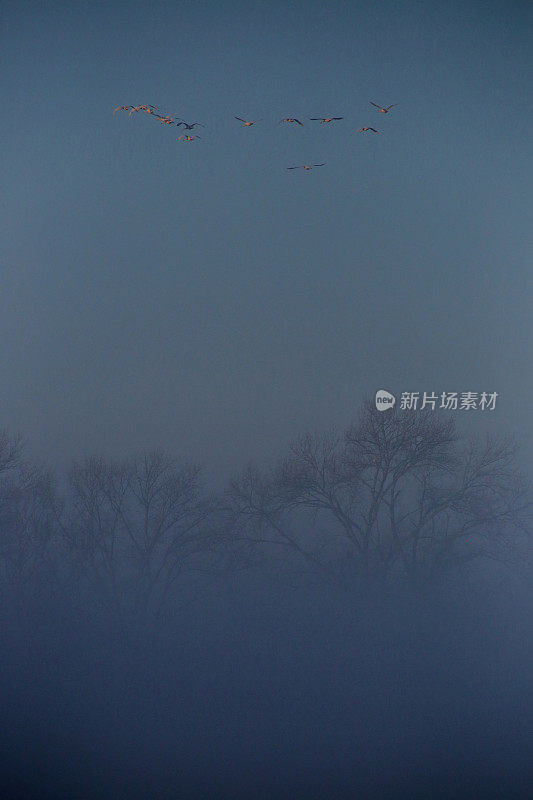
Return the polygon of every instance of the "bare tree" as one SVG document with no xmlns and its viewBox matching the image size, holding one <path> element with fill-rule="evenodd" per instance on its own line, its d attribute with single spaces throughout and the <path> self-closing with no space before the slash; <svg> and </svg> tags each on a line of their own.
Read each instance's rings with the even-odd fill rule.
<svg viewBox="0 0 533 800">
<path fill-rule="evenodd" d="M 214 507 L 214 502 L 203 494 L 200 481 L 200 470 L 196 467 L 178 467 L 174 459 L 156 450 L 132 459 L 124 464 L 108 464 L 101 458 L 91 458 L 81 465 L 74 466 L 70 473 L 72 509 L 64 531 L 81 574 L 85 572 L 123 622 L 131 614 L 138 625 L 163 613 L 178 578 L 185 570 L 193 567 L 193 557 L 210 550 L 213 538 L 213 530 L 209 523 Z"/>
<path fill-rule="evenodd" d="M 22 458 L 23 448 L 20 437 L 12 437 L 3 430 L 0 434 L 0 585 L 11 594 L 37 589 L 43 579 L 51 577 L 53 559 L 50 547 L 54 534 L 54 510 L 55 496 L 52 478 L 49 472 L 43 467 L 26 463 Z"/>
<path fill-rule="evenodd" d="M 494 544 L 510 536 L 523 523 L 527 505 L 526 490 L 514 466 L 515 448 L 511 441 L 494 438 L 463 443 L 459 440 L 452 418 L 444 418 L 434 411 L 402 412 L 397 410 L 377 411 L 369 401 L 363 407 L 359 418 L 341 437 L 333 431 L 323 434 L 305 434 L 293 444 L 288 455 L 263 476 L 252 467 L 231 483 L 227 498 L 234 515 L 236 536 L 258 543 L 274 543 L 299 555 L 325 573 L 338 577 L 356 573 L 362 580 L 401 575 L 416 583 L 434 577 L 439 572 L 490 553 Z"/>
</svg>

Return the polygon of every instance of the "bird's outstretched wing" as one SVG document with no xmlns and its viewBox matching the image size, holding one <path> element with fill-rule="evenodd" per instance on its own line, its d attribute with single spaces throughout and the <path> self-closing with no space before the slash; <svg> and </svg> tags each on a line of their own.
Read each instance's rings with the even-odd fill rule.
<svg viewBox="0 0 533 800">
<path fill-rule="evenodd" d="M 369 101 L 372 105 L 381 110 L 385 110 L 382 107 L 377 104 L 373 103 L 375 102 Z"/>
<path fill-rule="evenodd" d="M 315 164 L 312 166 L 316 167 L 319 167 L 325 165 L 326 162 L 324 162 L 320 164 Z"/>
<path fill-rule="evenodd" d="M 234 118 L 242 122 L 246 122 L 247 121 L 243 119 L 235 116 Z"/>
<path fill-rule="evenodd" d="M 388 106 L 385 110 L 385 111 L 389 111 L 388 110 L 398 104 L 392 104 Z"/>
</svg>

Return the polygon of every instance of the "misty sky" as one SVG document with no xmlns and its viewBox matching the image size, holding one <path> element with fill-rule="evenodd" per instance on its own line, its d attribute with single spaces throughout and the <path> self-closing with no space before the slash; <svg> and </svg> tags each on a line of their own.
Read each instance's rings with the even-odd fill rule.
<svg viewBox="0 0 533 800">
<path fill-rule="evenodd" d="M 498 391 L 497 410 L 471 422 L 518 433 L 524 444 L 533 444 L 530 311 L 532 247 L 532 5 L 519 2 L 171 2 L 7 2 L 0 7 L 2 110 L 1 383 L 1 425 L 25 435 L 31 453 L 60 462 L 98 452 L 121 458 L 140 448 L 158 446 L 226 472 L 252 459 L 271 459 L 302 429 L 348 424 L 364 398 L 377 391 Z M 111 114 L 117 105 L 150 104 L 206 125 L 198 142 L 177 142 L 180 131 L 144 115 Z M 321 169 L 286 171 L 287 165 L 327 162 Z M 321 126 L 308 117 L 343 116 L 343 121 Z M 301 118 L 305 127 L 276 124 L 286 115 Z M 264 121 L 243 129 L 234 116 Z M 383 116 L 370 102 L 396 106 Z M 362 126 L 377 127 L 381 135 L 355 133 Z"/>
</svg>

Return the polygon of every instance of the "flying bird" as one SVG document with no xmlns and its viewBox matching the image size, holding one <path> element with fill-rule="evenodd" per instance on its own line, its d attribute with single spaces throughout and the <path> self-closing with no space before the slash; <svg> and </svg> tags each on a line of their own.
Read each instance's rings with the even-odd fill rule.
<svg viewBox="0 0 533 800">
<path fill-rule="evenodd" d="M 116 111 L 121 110 L 128 111 L 130 108 L 130 106 L 120 106 L 114 109 L 116 110 L 113 111 L 113 115 L 115 115 Z"/>
<path fill-rule="evenodd" d="M 247 121 L 238 117 L 235 116 L 235 120 L 236 119 L 244 123 L 241 127 L 250 126 L 254 125 L 256 123 L 254 122 L 263 121 L 261 120 L 251 121 Z"/>
<path fill-rule="evenodd" d="M 344 118 L 342 117 L 339 117 L 335 118 L 310 118 L 311 121 L 319 121 L 321 124 L 326 123 L 337 120 L 341 120 Z"/>
<path fill-rule="evenodd" d="M 181 120 L 181 121 L 177 123 L 177 126 L 183 125 L 186 130 L 191 130 L 197 125 L 201 125 L 199 126 L 206 127 L 202 123 L 196 122 L 189 124 L 184 121 Z"/>
<path fill-rule="evenodd" d="M 380 132 L 378 131 L 372 127 L 364 127 L 357 130 L 359 131 L 356 132 L 363 132 L 372 131 L 377 134 Z"/>
<path fill-rule="evenodd" d="M 294 122 L 300 125 L 301 126 L 303 126 L 303 123 L 299 120 L 295 118 L 284 118 L 277 124 L 280 124 L 284 122 L 292 123 Z"/>
<path fill-rule="evenodd" d="M 182 140 L 187 141 L 189 142 L 194 140 L 195 139 L 202 138 L 198 135 L 195 135 L 191 136 L 184 134 L 183 134 L 178 137 L 178 141 Z"/>
<path fill-rule="evenodd" d="M 398 104 L 392 104 L 387 107 L 384 108 L 370 101 L 371 104 L 377 108 L 380 113 L 388 113 L 388 111 L 394 106 Z"/>
<path fill-rule="evenodd" d="M 140 106 L 131 107 L 131 112 L 130 110 L 129 116 L 130 116 L 135 112 L 142 111 L 146 113 L 151 114 L 157 109 L 157 107 L 150 105 L 149 106 L 145 105 L 138 105 Z"/>
<path fill-rule="evenodd" d="M 168 117 L 163 117 L 159 114 L 155 114 L 155 116 L 159 119 L 160 123 L 170 125 L 174 123 L 175 119 L 174 117 L 166 116 Z"/>
<path fill-rule="evenodd" d="M 319 167 L 325 165 L 325 161 L 324 163 L 311 165 L 303 165 L 288 167 L 286 168 L 290 170 L 295 169 L 302 168 L 305 170 L 310 170 L 314 167 Z"/>
</svg>

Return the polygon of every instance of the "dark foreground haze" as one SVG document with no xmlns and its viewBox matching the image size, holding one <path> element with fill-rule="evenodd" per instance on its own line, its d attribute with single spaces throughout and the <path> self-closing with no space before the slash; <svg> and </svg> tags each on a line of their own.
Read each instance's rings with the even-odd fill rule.
<svg viewBox="0 0 533 800">
<path fill-rule="evenodd" d="M 26 464 L 17 440 L 5 433 L 1 442 L 2 580 L 2 798 L 349 798 L 353 797 L 526 798 L 531 793 L 531 550 L 527 525 L 527 494 L 514 467 L 514 449 L 506 440 L 461 440 L 450 422 L 434 413 L 379 412 L 366 403 L 357 421 L 343 433 L 311 434 L 298 439 L 271 470 L 246 469 L 218 496 L 207 493 L 199 472 L 159 452 L 145 453 L 119 464 L 95 457 L 73 467 L 59 488 L 44 469 Z"/>
<path fill-rule="evenodd" d="M 452 599 L 431 597 L 416 606 L 403 595 L 365 601 L 340 591 L 292 589 L 285 584 L 256 575 L 219 582 L 173 620 L 156 646 L 148 635 L 140 638 L 135 649 L 123 645 L 109 620 L 87 609 L 74 609 L 66 597 L 16 611 L 17 624 L 3 621 L 3 636 L 7 649 L 2 668 L 3 771 L 1 796 L 21 798 L 190 798 L 467 797 L 500 798 L 531 797 L 531 669 L 525 603 L 531 599 L 506 585 L 482 599 L 469 583 L 453 587 Z M 15 610 L 7 605 L 2 613 L 12 615 Z"/>
</svg>

